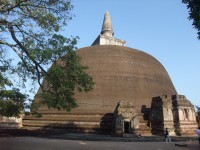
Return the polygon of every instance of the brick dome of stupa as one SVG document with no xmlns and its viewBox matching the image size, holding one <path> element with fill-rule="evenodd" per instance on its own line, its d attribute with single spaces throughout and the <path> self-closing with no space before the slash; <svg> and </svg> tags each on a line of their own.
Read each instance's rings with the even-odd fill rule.
<svg viewBox="0 0 200 150">
<path fill-rule="evenodd" d="M 81 57 L 81 62 L 89 67 L 88 72 L 93 78 L 96 84 L 93 91 L 86 93 L 75 93 L 79 104 L 79 106 L 85 105 L 83 108 L 98 110 L 108 109 L 108 111 L 114 111 L 116 106 L 119 101 L 132 101 L 135 106 L 140 110 L 143 104 L 149 108 L 153 97 L 164 95 L 172 95 L 177 93 L 172 82 L 167 72 L 160 62 L 150 55 L 144 52 L 131 48 L 123 46 L 111 45 L 100 45 L 96 46 L 92 46 L 83 48 L 77 50 L 77 54 Z"/>
</svg>

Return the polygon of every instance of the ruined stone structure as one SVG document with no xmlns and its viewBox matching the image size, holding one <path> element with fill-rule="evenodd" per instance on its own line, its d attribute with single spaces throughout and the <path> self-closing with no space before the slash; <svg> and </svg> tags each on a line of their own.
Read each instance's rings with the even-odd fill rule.
<svg viewBox="0 0 200 150">
<path fill-rule="evenodd" d="M 192 134 L 192 131 L 196 129 L 197 129 L 197 125 L 196 116 L 195 112 L 194 107 L 189 100 L 188 101 L 184 95 L 174 95 L 173 97 L 172 95 L 173 109 L 174 121 L 175 131 L 177 135 L 182 135 L 186 134 L 187 135 Z"/>
<path fill-rule="evenodd" d="M 192 135 L 197 127 L 196 117 L 194 107 L 189 100 L 188 101 L 184 95 L 179 95 L 175 94 L 177 95 L 167 95 L 153 98 L 152 103 L 150 116 L 150 120 L 151 128 L 153 133 L 156 134 L 162 133 L 162 132 L 164 128 L 168 128 L 170 132 L 171 135 Z"/>
<path fill-rule="evenodd" d="M 135 108 L 133 104 L 133 102 L 130 102 L 120 101 L 117 106 L 116 111 L 115 109 L 114 115 L 113 130 L 115 135 L 118 136 L 122 136 L 124 134 L 132 134 L 136 135 L 138 134 L 137 132 L 139 128 L 139 122 L 138 115 L 135 110 Z"/>
<path fill-rule="evenodd" d="M 183 96 L 179 96 L 167 72 L 160 62 L 150 55 L 137 49 L 130 48 L 125 46 L 125 41 L 113 38 L 114 34 L 108 11 L 105 13 L 102 29 L 100 34 L 91 46 L 79 49 L 75 52 L 82 58 L 81 63 L 88 66 L 89 68 L 87 72 L 92 76 L 96 84 L 93 91 L 88 93 L 83 93 L 75 92 L 75 98 L 77 99 L 78 107 L 70 112 L 61 111 L 49 109 L 45 106 L 37 107 L 40 100 L 41 88 L 37 93 L 33 102 L 32 112 L 37 112 L 42 114 L 42 118 L 38 118 L 31 116 L 24 118 L 23 123 L 24 127 L 29 129 L 52 128 L 61 128 L 67 131 L 96 133 L 120 135 L 127 134 L 143 134 L 141 135 L 163 134 L 164 128 L 168 127 L 172 134 L 181 135 L 191 133 L 197 128 L 197 125 L 194 114 L 194 106 Z"/>
</svg>

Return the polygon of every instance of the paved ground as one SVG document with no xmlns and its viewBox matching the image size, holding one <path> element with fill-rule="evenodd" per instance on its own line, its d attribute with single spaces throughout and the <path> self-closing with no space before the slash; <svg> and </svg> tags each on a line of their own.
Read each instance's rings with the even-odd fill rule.
<svg viewBox="0 0 200 150">
<path fill-rule="evenodd" d="M 37 132 L 22 130 L 0 130 L 0 150 L 200 150 L 198 142 L 196 137 L 171 137 L 173 143 L 165 143 L 164 136 L 146 136 L 139 138 L 134 136 L 130 137 L 129 136 L 123 137 L 113 137 L 109 135 L 97 135 L 83 134 L 67 133 L 62 131 L 62 130 L 54 132 L 46 131 L 37 131 Z"/>
<path fill-rule="evenodd" d="M 72 140 L 47 138 L 33 137 L 1 137 L 0 140 L 0 150 L 199 150 L 197 141 L 185 141 L 168 143 L 162 142 L 130 142 L 110 141 L 92 141 Z M 184 146 L 181 147 L 179 146 L 175 146 L 175 144 L 179 144 Z M 187 147 L 185 146 L 184 145 L 187 144 Z"/>
</svg>

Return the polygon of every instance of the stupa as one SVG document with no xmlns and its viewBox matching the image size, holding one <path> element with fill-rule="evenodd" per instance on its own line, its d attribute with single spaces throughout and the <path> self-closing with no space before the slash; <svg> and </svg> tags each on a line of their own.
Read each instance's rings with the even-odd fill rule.
<svg viewBox="0 0 200 150">
<path fill-rule="evenodd" d="M 92 76 L 96 85 L 93 91 L 86 93 L 82 93 L 76 92 L 75 95 L 78 103 L 78 107 L 70 112 L 49 109 L 44 106 L 40 107 L 35 107 L 30 111 L 41 113 L 43 118 L 38 118 L 31 116 L 24 118 L 23 122 L 24 128 L 32 129 L 51 128 L 60 128 L 67 131 L 76 132 L 98 133 L 105 134 L 113 134 L 117 136 L 122 136 L 125 134 L 131 134 L 135 135 L 140 134 L 144 135 L 163 134 L 163 130 L 167 127 L 175 135 L 194 134 L 192 130 L 197 128 L 197 124 L 196 120 L 194 107 L 189 100 L 188 101 L 184 95 L 178 95 L 178 94 L 167 72 L 161 63 L 152 56 L 142 51 L 124 46 L 126 41 L 114 38 L 114 34 L 110 17 L 108 10 L 104 16 L 104 20 L 100 34 L 92 44 L 91 46 L 82 48 L 76 51 L 81 58 L 81 63 L 88 66 L 89 68 L 87 72 Z M 39 89 L 33 102 L 33 106 L 37 106 L 40 100 L 41 89 Z"/>
</svg>

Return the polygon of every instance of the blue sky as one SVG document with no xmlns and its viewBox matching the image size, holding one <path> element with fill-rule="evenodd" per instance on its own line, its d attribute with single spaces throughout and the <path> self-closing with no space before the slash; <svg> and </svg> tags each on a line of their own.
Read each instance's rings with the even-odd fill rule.
<svg viewBox="0 0 200 150">
<path fill-rule="evenodd" d="M 181 4 L 181 0 L 166 0 L 168 1 L 160 0 L 111 0 L 71 0 L 74 7 L 72 13 L 76 15 L 69 23 L 63 34 L 68 37 L 72 35 L 80 37 L 78 48 L 90 46 L 95 39 L 100 33 L 102 25 L 104 13 L 108 10 L 110 14 L 113 28 L 114 29 L 115 37 L 126 41 L 126 46 L 140 50 L 141 50 L 153 56 L 162 63 L 171 78 L 178 93 L 185 96 L 195 105 L 200 106 L 200 94 L 199 90 L 200 82 L 200 68 L 199 70 L 200 62 L 200 40 L 197 40 L 197 31 L 192 26 L 192 21 L 188 21 L 188 11 L 185 4 Z"/>
</svg>

